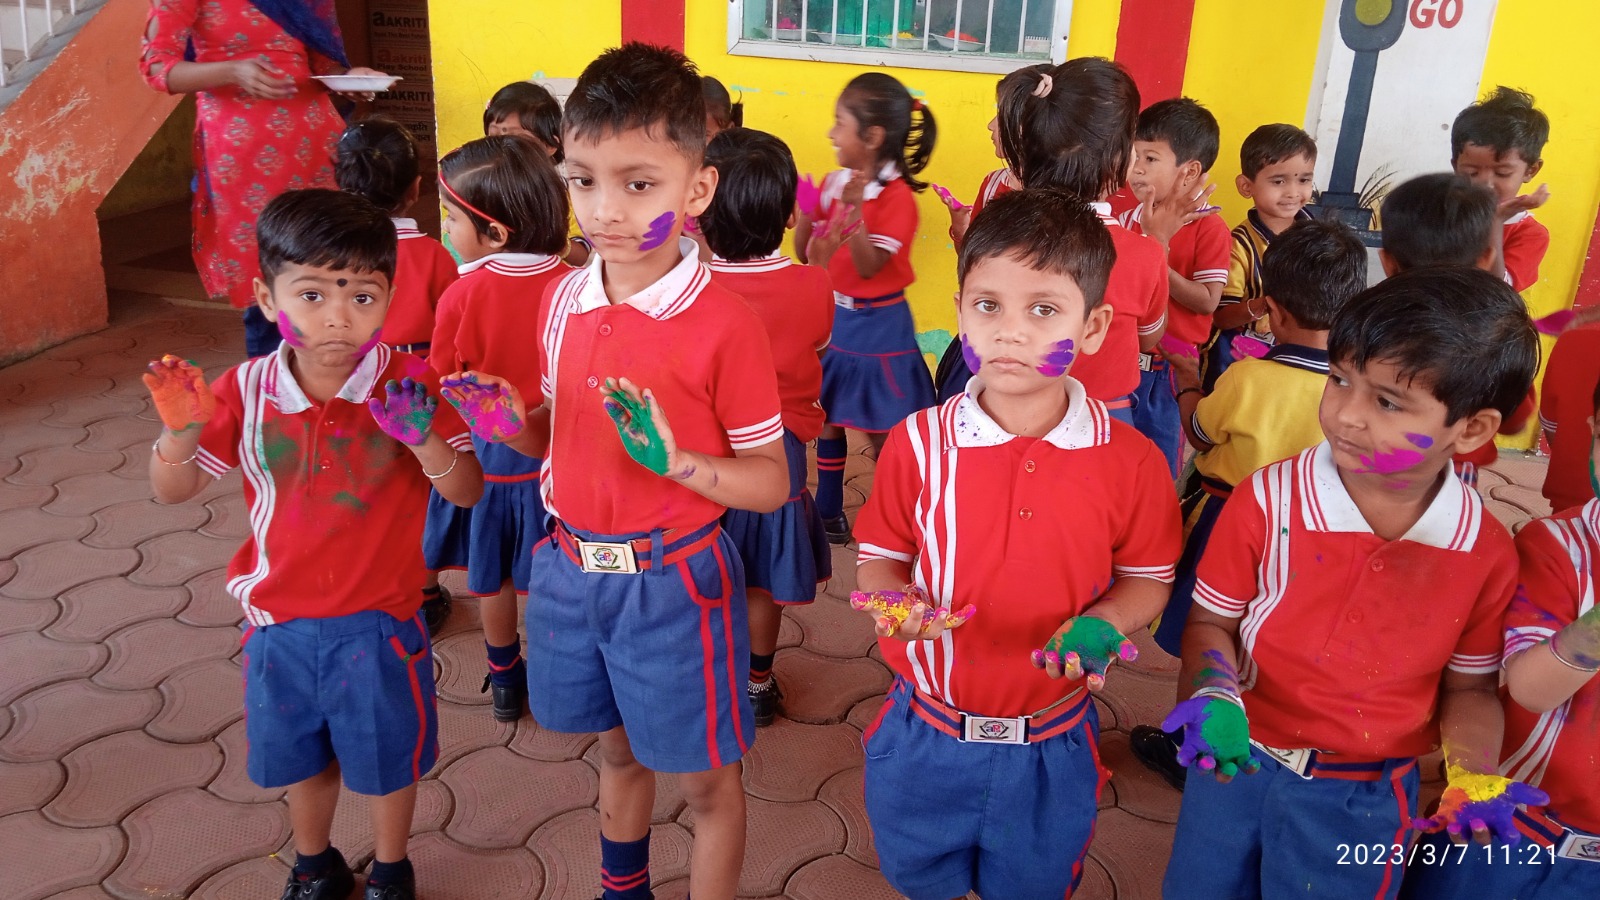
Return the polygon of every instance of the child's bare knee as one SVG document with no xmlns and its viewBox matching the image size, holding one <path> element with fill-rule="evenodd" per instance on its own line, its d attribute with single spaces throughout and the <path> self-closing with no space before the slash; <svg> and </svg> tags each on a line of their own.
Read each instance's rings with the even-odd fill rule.
<svg viewBox="0 0 1600 900">
<path fill-rule="evenodd" d="M 637 768 L 641 766 L 632 752 L 626 733 L 622 728 L 618 727 L 610 731 L 602 733 L 598 736 L 601 760 L 605 766 L 617 769 Z"/>
<path fill-rule="evenodd" d="M 679 789 L 689 807 L 697 812 L 711 809 L 728 800 L 743 798 L 742 767 L 741 763 L 734 763 L 720 768 L 702 772 L 678 774 Z"/>
</svg>

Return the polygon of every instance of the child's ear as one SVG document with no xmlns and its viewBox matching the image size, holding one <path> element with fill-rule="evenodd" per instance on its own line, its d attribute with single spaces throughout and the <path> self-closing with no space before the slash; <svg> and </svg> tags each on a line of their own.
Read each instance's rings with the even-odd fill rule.
<svg viewBox="0 0 1600 900">
<path fill-rule="evenodd" d="M 491 222 L 488 227 L 488 231 L 485 237 L 485 243 L 493 250 L 498 251 L 503 249 L 509 242 L 510 233 L 504 226 L 497 222 Z"/>
<path fill-rule="evenodd" d="M 1523 183 L 1531 182 L 1534 177 L 1541 171 L 1544 162 L 1541 158 L 1535 160 L 1529 165 L 1526 177 L 1523 179 Z"/>
<path fill-rule="evenodd" d="M 1493 440 L 1502 423 L 1502 415 L 1498 410 L 1482 409 L 1470 415 L 1464 421 L 1463 426 L 1454 443 L 1454 454 L 1469 454 Z"/>
<path fill-rule="evenodd" d="M 1386 278 L 1393 277 L 1400 272 L 1400 266 L 1386 250 L 1379 248 L 1379 259 Z M 1490 254 L 1492 261 L 1492 247 Z"/>
<path fill-rule="evenodd" d="M 1475 261 L 1474 266 L 1479 269 L 1494 274 L 1496 260 L 1499 252 L 1493 241 L 1489 244 Z"/>
<path fill-rule="evenodd" d="M 1204 173 L 1198 160 L 1191 160 L 1184 163 L 1180 168 L 1180 173 L 1181 183 L 1185 188 L 1197 183 Z"/>
<path fill-rule="evenodd" d="M 1080 354 L 1094 354 L 1099 350 L 1105 339 L 1115 311 L 1110 303 L 1103 303 L 1088 314 L 1080 343 Z"/>
<path fill-rule="evenodd" d="M 795 228 L 798 222 L 798 215 L 796 211 L 791 211 L 784 226 L 785 230 L 791 230 Z"/>
<path fill-rule="evenodd" d="M 705 212 L 714 197 L 719 180 L 719 171 L 713 166 L 701 166 L 692 177 L 689 187 L 689 194 L 684 212 L 688 216 L 698 216 Z"/>
<path fill-rule="evenodd" d="M 252 288 L 256 304 L 267 316 L 272 321 L 276 312 L 270 287 L 265 282 L 262 278 L 257 277 L 252 280 Z"/>
<path fill-rule="evenodd" d="M 1269 295 L 1263 295 L 1268 314 L 1268 320 L 1276 325 L 1281 322 L 1287 322 L 1293 325 L 1298 325 L 1298 322 L 1291 313 L 1284 309 Z"/>
<path fill-rule="evenodd" d="M 410 210 L 418 200 L 420 196 L 421 175 L 415 178 L 410 186 L 405 193 L 399 206 L 396 211 L 402 213 Z"/>
<path fill-rule="evenodd" d="M 1253 185 L 1252 180 L 1241 174 L 1236 177 L 1236 188 L 1241 197 L 1248 199 L 1252 199 L 1253 195 Z"/>
<path fill-rule="evenodd" d="M 863 143 L 871 150 L 876 151 L 882 147 L 886 138 L 886 130 L 881 126 L 869 126 L 862 134 Z"/>
</svg>

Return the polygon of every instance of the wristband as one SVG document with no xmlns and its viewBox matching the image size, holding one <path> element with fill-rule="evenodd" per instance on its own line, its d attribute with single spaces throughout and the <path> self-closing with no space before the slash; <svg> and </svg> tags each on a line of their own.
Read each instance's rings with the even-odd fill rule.
<svg viewBox="0 0 1600 900">
<path fill-rule="evenodd" d="M 1556 644 L 1556 636 L 1552 635 L 1548 642 L 1549 649 L 1555 660 L 1564 666 L 1575 671 L 1591 674 L 1600 673 L 1600 668 L 1592 668 L 1579 665 L 1565 658 L 1558 650 Z"/>
<path fill-rule="evenodd" d="M 151 449 L 156 459 L 165 465 L 172 467 L 181 467 L 193 462 L 197 459 L 199 451 L 197 447 L 194 453 L 186 459 L 179 462 L 171 462 L 164 458 L 159 449 L 159 443 L 160 437 L 153 444 Z"/>
<path fill-rule="evenodd" d="M 1181 399 L 1185 394 L 1192 393 L 1203 393 L 1202 389 L 1197 387 L 1186 387 L 1179 390 L 1175 395 L 1175 399 Z"/>
<path fill-rule="evenodd" d="M 1226 700 L 1243 709 L 1242 699 L 1237 693 L 1221 687 L 1209 686 L 1198 689 L 1191 695 L 1191 699 L 1206 697 L 1212 697 Z"/>
<path fill-rule="evenodd" d="M 436 480 L 449 475 L 455 468 L 459 458 L 459 451 L 452 448 L 453 454 L 450 464 L 443 472 L 435 474 L 427 472 L 425 468 L 422 470 L 424 475 L 431 480 Z"/>
</svg>

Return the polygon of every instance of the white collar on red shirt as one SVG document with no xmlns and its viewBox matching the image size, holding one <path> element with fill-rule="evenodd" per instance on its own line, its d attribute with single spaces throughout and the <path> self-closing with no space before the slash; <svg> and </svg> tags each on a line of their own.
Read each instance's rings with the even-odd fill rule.
<svg viewBox="0 0 1600 900">
<path fill-rule="evenodd" d="M 417 222 L 414 218 L 392 217 L 390 218 L 396 229 L 397 235 L 401 239 L 412 238 L 422 236 L 422 234 L 418 228 Z"/>
<path fill-rule="evenodd" d="M 712 272 L 737 273 L 769 272 L 781 270 L 792 265 L 793 261 L 779 250 L 772 254 L 746 260 L 730 261 L 714 255 L 709 265 Z"/>
<path fill-rule="evenodd" d="M 1041 438 L 1062 450 L 1084 449 L 1105 444 L 1110 440 L 1109 417 L 1098 401 L 1089 399 L 1081 383 L 1070 377 L 1062 379 L 1068 395 L 1068 409 L 1062 420 Z M 1006 430 L 983 410 L 976 398 L 985 390 L 979 377 L 973 376 L 967 383 L 966 391 L 957 402 L 954 419 L 955 447 L 986 447 L 1003 445 L 1017 437 Z"/>
<path fill-rule="evenodd" d="M 1532 216 L 1532 210 L 1523 210 L 1505 220 L 1505 225 L 1510 225 L 1517 224 Z"/>
<path fill-rule="evenodd" d="M 879 171 L 876 180 L 867 183 L 863 190 L 863 202 L 874 200 L 881 194 L 887 184 L 901 177 L 901 169 L 897 163 L 889 160 Z M 821 198 L 824 208 L 831 207 L 832 203 L 840 199 L 845 185 L 849 182 L 851 169 L 837 170 L 836 177 L 825 179 L 821 192 Z"/>
<path fill-rule="evenodd" d="M 699 261 L 697 244 L 691 239 L 679 237 L 680 262 L 659 280 L 623 301 L 654 319 L 665 320 L 687 310 L 709 282 L 709 270 Z M 580 270 L 574 299 L 577 305 L 574 311 L 579 314 L 610 305 L 603 283 L 603 259 L 595 253 L 589 264 Z"/>
<path fill-rule="evenodd" d="M 311 408 L 313 404 L 305 394 L 292 373 L 289 361 L 290 346 L 285 342 L 279 345 L 267 394 L 280 413 L 295 414 Z M 363 356 L 336 396 L 352 403 L 364 403 L 370 394 L 379 375 L 388 364 L 390 349 L 379 342 Z"/>
<path fill-rule="evenodd" d="M 1303 459 L 1296 467 L 1302 499 L 1302 516 L 1306 529 L 1319 532 L 1372 533 L 1372 529 L 1340 480 L 1330 445 L 1324 441 L 1311 450 L 1310 466 L 1305 465 Z M 1474 546 L 1481 524 L 1483 505 L 1477 494 L 1452 473 L 1448 473 L 1435 497 L 1419 519 L 1401 539 L 1442 549 L 1468 551 Z"/>
<path fill-rule="evenodd" d="M 1105 224 L 1121 224 L 1111 213 L 1112 209 L 1110 203 L 1101 201 L 1088 204 L 1091 208 Z"/>
<path fill-rule="evenodd" d="M 555 256 L 544 254 L 509 252 L 498 252 L 458 265 L 458 274 L 463 276 L 486 266 L 497 273 L 514 276 L 530 276 L 551 270 L 560 260 Z"/>
</svg>

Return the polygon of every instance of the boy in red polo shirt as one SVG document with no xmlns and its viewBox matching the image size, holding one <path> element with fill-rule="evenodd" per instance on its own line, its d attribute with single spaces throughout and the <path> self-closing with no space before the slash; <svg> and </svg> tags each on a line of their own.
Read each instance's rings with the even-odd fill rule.
<svg viewBox="0 0 1600 900">
<path fill-rule="evenodd" d="M 1088 693 L 1103 684 L 1110 662 L 1133 653 L 1125 635 L 1148 624 L 1163 606 L 1179 552 L 1179 516 L 1172 482 L 1161 454 L 1067 374 L 1081 353 L 1094 353 L 1105 339 L 1113 313 L 1103 302 L 1115 246 L 1099 216 L 1067 192 L 1031 188 L 994 199 L 966 232 L 958 268 L 961 290 L 958 311 L 965 354 L 978 370 L 962 396 L 912 416 L 891 433 L 876 469 L 875 486 L 858 522 L 860 591 L 911 606 L 903 625 L 879 622 L 880 650 L 897 677 L 882 711 L 864 736 L 866 805 L 882 870 L 892 886 L 914 900 L 948 900 L 974 890 L 988 898 L 1068 896 L 1079 882 L 1104 778 L 1097 751 L 1097 715 Z"/>
<path fill-rule="evenodd" d="M 437 751 L 434 682 L 428 634 L 418 614 L 425 571 L 420 539 L 430 483 L 451 502 L 470 507 L 480 496 L 483 482 L 466 427 L 451 408 L 437 404 L 438 384 L 425 363 L 379 342 L 396 258 L 396 233 L 386 213 L 354 194 L 328 190 L 289 191 L 269 203 L 257 225 L 262 275 L 255 283 L 257 304 L 284 334 L 279 351 L 227 370 L 209 389 L 197 367 L 171 356 L 152 363 L 146 379 L 165 427 L 153 450 L 149 472 L 157 501 L 187 501 L 235 466 L 243 469 L 252 533 L 230 563 L 228 589 L 243 605 L 247 624 L 243 645 L 249 776 L 261 787 L 287 787 L 297 860 L 283 896 L 313 900 L 345 898 L 354 885 L 351 871 L 329 838 L 341 784 L 370 797 L 375 856 L 365 897 L 410 900 L 415 884 L 406 850 L 418 779 L 432 767 Z"/>
<path fill-rule="evenodd" d="M 739 762 L 756 734 L 746 689 L 750 664 L 745 584 L 737 550 L 718 522 L 728 507 L 771 513 L 789 498 L 777 374 L 763 323 L 738 296 L 713 283 L 693 241 L 680 236 L 685 218 L 703 214 L 717 186 L 717 171 L 704 164 L 706 108 L 693 64 L 675 51 L 634 43 L 602 53 L 581 75 L 564 111 L 566 171 L 575 217 L 594 247 L 595 259 L 548 290 L 539 352 L 545 401 L 506 442 L 534 456 L 549 446 L 540 478 L 547 511 L 555 518 L 551 539 L 535 547 L 525 623 L 530 709 L 542 728 L 600 734 L 601 881 L 605 900 L 641 900 L 650 896 L 648 858 L 654 771 L 675 772 L 696 824 L 690 871 L 691 892 L 698 898 L 733 898 L 743 857 L 746 807 Z M 473 385 L 447 386 L 447 396 L 474 410 L 471 394 L 493 390 L 523 419 L 515 390 L 485 374 Z"/>
<path fill-rule="evenodd" d="M 1549 200 L 1549 192 L 1544 184 L 1530 194 L 1519 194 L 1520 189 L 1540 173 L 1543 164 L 1542 151 L 1549 137 L 1549 118 L 1535 107 L 1531 95 L 1501 86 L 1488 97 L 1464 109 L 1451 126 L 1451 165 L 1455 172 L 1494 191 L 1498 219 L 1503 225 L 1497 268 L 1503 270 L 1506 281 L 1519 293 L 1537 283 L 1540 265 L 1550 243 L 1548 228 L 1534 219 L 1531 212 Z"/>
<path fill-rule="evenodd" d="M 1186 726 L 1180 761 L 1191 767 L 1163 892 L 1167 898 L 1257 896 L 1394 897 L 1400 885 L 1418 792 L 1417 757 L 1442 744 L 1449 780 L 1438 815 L 1414 826 L 1472 831 L 1479 840 L 1505 839 L 1510 808 L 1537 799 L 1539 792 L 1496 775 L 1503 722 L 1497 691 L 1501 623 L 1517 582 L 1516 553 L 1508 534 L 1451 470 L 1451 454 L 1490 441 L 1501 420 L 1525 394 L 1538 363 L 1538 339 L 1519 298 L 1501 281 L 1474 268 L 1438 267 L 1401 274 L 1353 298 L 1335 318 L 1329 338 L 1330 378 L 1319 409 L 1325 443 L 1258 471 L 1230 495 L 1200 564 L 1195 603 L 1184 635 L 1180 687 L 1192 691 L 1162 727 Z M 1341 857 L 1340 846 L 1380 850 L 1375 856 Z"/>
</svg>

